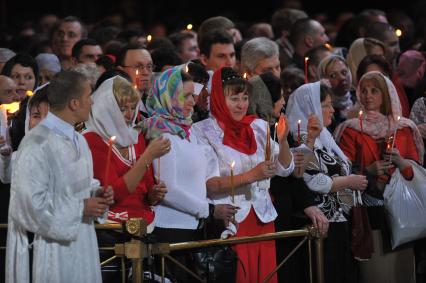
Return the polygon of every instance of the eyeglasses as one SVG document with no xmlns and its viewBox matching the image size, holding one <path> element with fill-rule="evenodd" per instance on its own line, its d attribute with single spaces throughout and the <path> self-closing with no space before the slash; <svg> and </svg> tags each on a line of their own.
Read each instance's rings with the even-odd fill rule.
<svg viewBox="0 0 426 283">
<path fill-rule="evenodd" d="M 146 69 L 148 71 L 153 71 L 153 70 L 155 67 L 155 65 L 151 64 L 148 64 L 146 65 L 129 66 L 122 66 L 128 68 L 133 68 L 131 69 L 142 71 L 144 69 Z"/>
</svg>

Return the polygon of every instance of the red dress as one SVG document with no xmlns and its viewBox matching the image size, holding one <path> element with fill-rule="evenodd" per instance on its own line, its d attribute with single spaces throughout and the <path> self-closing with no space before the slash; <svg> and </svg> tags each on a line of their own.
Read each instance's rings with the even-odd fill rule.
<svg viewBox="0 0 426 283">
<path fill-rule="evenodd" d="M 378 160 L 383 160 L 383 154 L 385 145 L 384 141 L 377 141 L 367 134 L 365 132 L 362 136 L 360 131 L 348 127 L 343 131 L 339 146 L 345 154 L 353 163 L 360 164 L 365 168 Z M 415 143 L 414 144 L 413 134 L 411 128 L 406 127 L 398 130 L 396 135 L 395 146 L 399 151 L 401 156 L 406 159 L 410 159 L 419 162 L 419 158 Z M 412 179 L 413 175 L 412 167 L 410 165 L 401 172 L 406 180 Z M 390 173 L 393 173 L 394 168 Z"/>
<path fill-rule="evenodd" d="M 148 190 L 152 188 L 154 184 L 154 180 L 152 167 L 147 171 L 139 183 L 134 192 L 130 193 L 124 180 L 124 175 L 130 170 L 133 165 L 130 161 L 123 158 L 115 148 L 112 152 L 108 178 L 108 181 L 111 185 L 114 191 L 114 204 L 110 207 L 110 211 L 116 213 L 116 217 L 110 216 L 110 220 L 119 221 L 125 221 L 124 217 L 127 211 L 128 217 L 142 217 L 149 225 L 154 220 L 154 213 L 147 201 L 147 196 Z M 99 180 L 101 184 L 105 184 L 105 169 L 107 161 L 108 145 L 99 135 L 93 132 L 88 132 L 84 134 L 90 148 L 92 155 L 94 171 L 94 177 Z M 134 145 L 135 160 L 138 160 L 141 155 L 144 151 L 146 147 L 143 135 L 139 135 L 138 143 Z"/>
</svg>

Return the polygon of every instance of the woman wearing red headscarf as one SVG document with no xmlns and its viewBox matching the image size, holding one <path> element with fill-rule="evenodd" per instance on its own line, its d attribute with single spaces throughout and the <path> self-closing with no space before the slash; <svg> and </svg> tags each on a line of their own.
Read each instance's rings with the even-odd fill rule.
<svg viewBox="0 0 426 283">
<path fill-rule="evenodd" d="M 271 140 L 267 131 L 268 126 L 267 122 L 252 116 L 246 115 L 249 102 L 247 89 L 249 83 L 230 68 L 225 67 L 216 71 L 212 80 L 211 109 L 212 117 L 193 125 L 194 132 L 201 143 L 211 146 L 216 154 L 219 164 L 220 176 L 209 179 L 207 183 L 208 195 L 214 203 L 233 203 L 240 208 L 231 223 L 222 234 L 223 237 L 230 236 L 252 236 L 267 233 L 274 232 L 274 220 L 277 215 L 269 195 L 270 179 L 273 175 L 287 176 L 293 171 L 294 165 L 287 141 L 288 127 L 282 118 L 277 129 L 277 136 L 279 144 Z M 275 252 L 275 240 L 235 245 L 235 249 L 241 261 L 237 266 L 236 282 L 262 282 L 271 271 L 276 267 Z M 271 154 L 269 159 L 265 161 L 265 148 L 270 148 Z M 275 274 L 268 282 L 278 282 Z M 233 179 L 231 176 L 231 164 L 234 164 L 233 171 Z M 270 147 L 265 144 L 270 143 Z"/>
</svg>

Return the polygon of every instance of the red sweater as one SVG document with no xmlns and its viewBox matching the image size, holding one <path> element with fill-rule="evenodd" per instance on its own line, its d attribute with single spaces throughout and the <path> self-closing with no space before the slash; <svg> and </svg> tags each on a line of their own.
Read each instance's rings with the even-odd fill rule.
<svg viewBox="0 0 426 283">
<path fill-rule="evenodd" d="M 129 192 L 123 176 L 131 169 L 131 164 L 113 150 L 111 156 L 111 161 L 109 171 L 108 181 L 111 185 L 114 191 L 114 197 L 115 203 L 110 207 L 110 211 L 117 213 L 120 212 L 127 212 L 129 217 L 141 217 L 146 220 L 148 224 L 152 222 L 154 218 L 154 213 L 146 201 L 148 191 L 154 186 L 154 180 L 152 167 L 147 171 L 142 179 L 133 193 Z M 94 177 L 104 184 L 108 150 L 108 144 L 102 140 L 100 136 L 93 132 L 88 132 L 84 134 L 92 153 L 94 172 Z M 134 145 L 136 156 L 137 161 L 144 151 L 146 147 L 143 135 L 139 135 L 138 143 Z"/>
<path fill-rule="evenodd" d="M 362 137 L 360 132 L 352 128 L 346 128 L 343 132 L 339 145 L 342 150 L 351 161 L 358 164 L 362 163 L 365 168 L 378 160 L 383 160 L 384 143 L 379 143 L 370 136 L 364 133 Z M 419 162 L 419 158 L 413 138 L 412 130 L 409 127 L 397 130 L 395 146 L 399 151 L 401 156 L 406 159 L 410 159 Z M 410 165 L 400 173 L 408 180 L 412 179 L 413 175 L 412 167 Z M 393 169 L 390 173 L 393 173 Z"/>
</svg>

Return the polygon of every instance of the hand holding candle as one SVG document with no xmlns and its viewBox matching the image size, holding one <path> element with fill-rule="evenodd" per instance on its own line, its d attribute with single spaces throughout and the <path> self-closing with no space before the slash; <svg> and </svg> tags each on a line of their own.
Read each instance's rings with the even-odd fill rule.
<svg viewBox="0 0 426 283">
<path fill-rule="evenodd" d="M 116 136 L 112 136 L 109 140 L 108 143 L 108 147 L 107 160 L 105 172 L 104 177 L 104 189 L 106 189 L 109 185 L 109 181 L 108 183 L 109 177 L 109 170 L 111 161 L 111 157 L 112 153 L 113 144 L 116 138 Z"/>
</svg>

